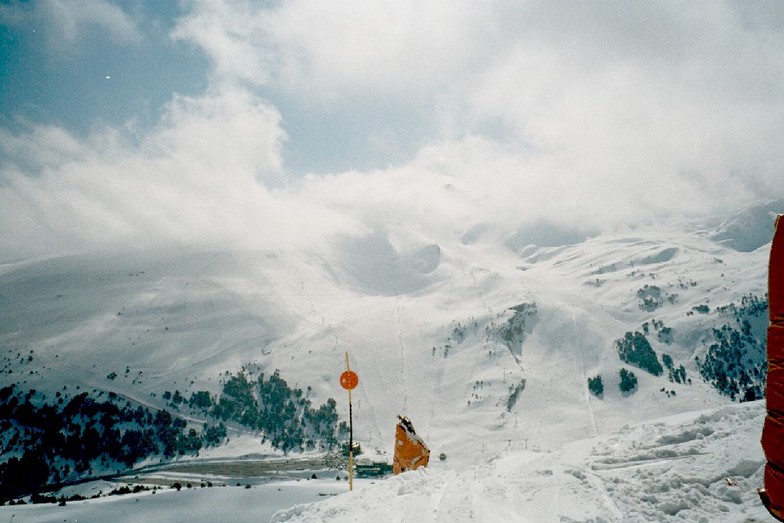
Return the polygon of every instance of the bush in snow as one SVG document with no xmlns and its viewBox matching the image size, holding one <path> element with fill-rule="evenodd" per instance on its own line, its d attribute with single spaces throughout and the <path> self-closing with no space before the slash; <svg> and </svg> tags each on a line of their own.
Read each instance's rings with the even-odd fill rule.
<svg viewBox="0 0 784 523">
<path fill-rule="evenodd" d="M 602 380 L 601 375 L 598 375 L 592 378 L 588 378 L 588 387 L 590 392 L 594 395 L 598 397 L 602 397 L 603 395 L 604 388 Z"/>
<path fill-rule="evenodd" d="M 721 393 L 738 402 L 758 400 L 764 397 L 766 374 L 766 332 L 768 321 L 768 305 L 767 296 L 761 297 L 750 294 L 742 297 L 740 307 L 734 303 L 715 309 L 720 317 L 726 318 L 726 323 L 720 327 L 713 327 L 710 333 L 713 339 L 702 358 L 696 356 L 695 363 L 703 378 Z"/>
<path fill-rule="evenodd" d="M 615 341 L 615 346 L 621 360 L 625 362 L 636 366 L 656 376 L 663 374 L 663 368 L 661 364 L 658 360 L 657 356 L 644 334 L 636 331 L 633 333 L 627 332 L 623 338 Z"/>
<path fill-rule="evenodd" d="M 622 367 L 619 372 L 620 376 L 620 382 L 619 387 L 621 391 L 625 393 L 628 392 L 633 391 L 637 388 L 638 381 L 634 373 Z"/>
</svg>

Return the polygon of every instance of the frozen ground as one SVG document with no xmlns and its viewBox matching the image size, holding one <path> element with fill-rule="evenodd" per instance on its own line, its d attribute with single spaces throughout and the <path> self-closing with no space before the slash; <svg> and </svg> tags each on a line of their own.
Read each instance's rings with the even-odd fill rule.
<svg viewBox="0 0 784 523">
<path fill-rule="evenodd" d="M 760 485 L 763 460 L 758 435 L 765 411 L 762 401 L 669 417 L 634 426 L 626 426 L 608 435 L 576 441 L 547 452 L 523 451 L 501 452 L 484 462 L 464 468 L 435 460 L 431 467 L 380 480 L 356 480 L 354 492 L 348 492 L 346 482 L 331 477 L 239 486 L 171 490 L 68 503 L 65 507 L 50 505 L 0 507 L 0 521 L 29 522 L 161 522 L 202 521 L 235 523 L 268 521 L 283 522 L 539 522 L 728 522 L 747 523 L 771 521 L 755 492 Z M 85 494 L 98 487 L 83 486 Z"/>
<path fill-rule="evenodd" d="M 269 521 L 274 513 L 295 504 L 313 501 L 347 490 L 346 484 L 330 479 L 275 482 L 246 488 L 242 486 L 183 489 L 179 491 L 173 489 L 159 490 L 154 494 L 148 492 L 130 495 L 106 497 L 94 500 L 71 502 L 62 507 L 54 504 L 0 507 L 0 520 L 27 523 L 77 522 L 82 523 L 122 523 L 155 522 L 161 523 L 192 522 L 235 523 Z"/>
<path fill-rule="evenodd" d="M 771 521 L 755 492 L 760 484 L 763 460 L 759 443 L 759 428 L 763 418 L 763 404 L 758 402 L 668 418 L 634 426 L 626 426 L 609 435 L 578 441 L 549 452 L 517 452 L 498 455 L 487 462 L 460 472 L 441 466 L 405 474 L 323 502 L 280 511 L 272 520 L 277 522 L 423 521 L 440 522 L 462 521 L 499 522 L 632 522 L 636 521 L 759 522 Z"/>
<path fill-rule="evenodd" d="M 716 310 L 748 294 L 765 295 L 767 248 L 744 252 L 695 229 L 653 227 L 625 233 L 599 235 L 580 243 L 540 247 L 520 243 L 514 251 L 483 235 L 454 238 L 390 230 L 367 238 L 336 240 L 330 252 L 162 252 L 117 256 L 87 255 L 0 265 L 0 340 L 4 346 L 0 385 L 13 383 L 51 393 L 65 389 L 108 390 L 156 408 L 163 408 L 162 391 L 219 393 L 225 371 L 274 372 L 308 392 L 316 404 L 334 396 L 343 420 L 349 416 L 345 392 L 337 384 L 347 350 L 361 381 L 353 396 L 354 435 L 368 455 L 390 462 L 397 413 L 408 415 L 433 452 L 432 468 L 377 482 L 359 481 L 355 492 L 327 498 L 319 495 L 345 491 L 345 483 L 331 479 L 163 492 L 55 506 L 0 506 L 1 521 L 266 521 L 277 511 L 276 521 L 767 521 L 754 490 L 760 486 L 762 403 L 735 405 L 702 380 L 693 360 L 705 352 L 710 330 L 726 321 Z M 655 321 L 672 329 L 672 340 L 661 341 L 652 330 L 648 338 L 659 356 L 665 353 L 684 366 L 693 383 L 675 383 L 635 368 L 639 383 L 633 394 L 619 392 L 619 360 L 614 341 Z M 233 429 L 231 445 L 209 451 L 203 457 L 229 459 L 272 451 L 259 443 L 260 435 Z M 515 343 L 506 344 L 499 333 L 521 303 L 537 308 Z M 639 290 L 655 285 L 666 299 L 653 311 L 640 307 Z M 600 398 L 588 393 L 587 378 L 602 374 L 606 391 Z M 708 314 L 694 314 L 696 306 L 707 306 Z M 515 402 L 509 401 L 515 388 L 521 388 Z M 316 505 L 291 506 L 320 499 Z"/>
</svg>

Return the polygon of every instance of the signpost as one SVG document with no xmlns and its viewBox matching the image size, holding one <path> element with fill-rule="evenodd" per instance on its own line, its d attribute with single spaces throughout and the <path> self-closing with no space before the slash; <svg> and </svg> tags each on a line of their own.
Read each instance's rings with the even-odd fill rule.
<svg viewBox="0 0 784 523">
<path fill-rule="evenodd" d="M 359 380 L 358 375 L 350 369 L 348 352 L 346 351 L 345 355 L 346 365 L 346 370 L 340 375 L 340 383 L 343 388 L 348 390 L 349 406 L 349 427 L 350 431 L 349 448 L 348 472 L 349 476 L 349 487 L 350 491 L 353 490 L 353 420 L 352 391 L 358 384 Z"/>
</svg>

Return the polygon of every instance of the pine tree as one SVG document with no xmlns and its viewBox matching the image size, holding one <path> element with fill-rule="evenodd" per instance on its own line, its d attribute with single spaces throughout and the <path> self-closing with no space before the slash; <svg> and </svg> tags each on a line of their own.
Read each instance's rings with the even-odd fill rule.
<svg viewBox="0 0 784 523">
<path fill-rule="evenodd" d="M 620 376 L 620 382 L 619 387 L 622 392 L 629 392 L 635 390 L 637 386 L 638 382 L 636 377 L 633 372 L 629 371 L 625 368 L 621 368 L 619 372 Z"/>
</svg>

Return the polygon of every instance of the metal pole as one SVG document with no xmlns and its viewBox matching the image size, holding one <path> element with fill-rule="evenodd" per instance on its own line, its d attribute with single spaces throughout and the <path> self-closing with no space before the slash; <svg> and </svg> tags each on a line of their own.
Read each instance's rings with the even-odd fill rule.
<svg viewBox="0 0 784 523">
<path fill-rule="evenodd" d="M 349 490 L 353 491 L 353 416 L 352 395 L 352 391 L 349 387 L 348 391 L 349 403 L 349 426 L 350 430 L 349 451 L 348 469 L 349 479 Z M 350 371 L 348 350 L 345 354 L 346 362 L 346 370 Z"/>
</svg>

